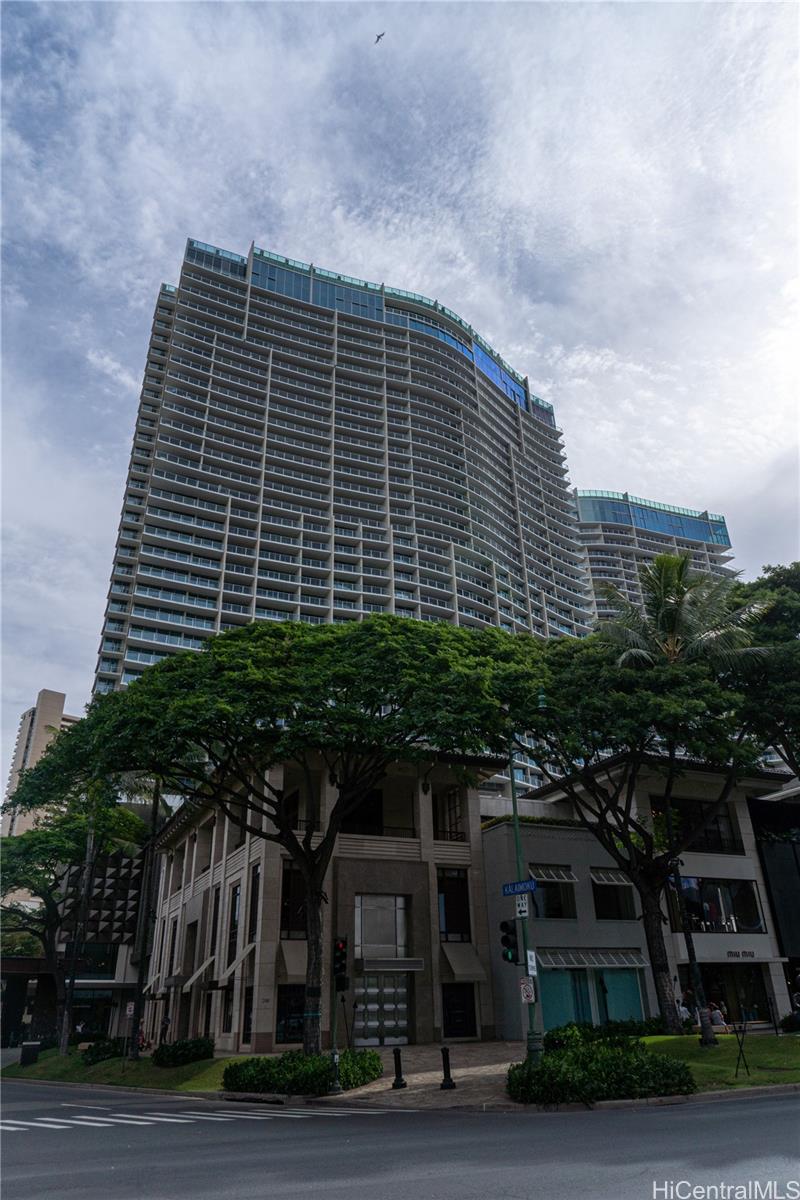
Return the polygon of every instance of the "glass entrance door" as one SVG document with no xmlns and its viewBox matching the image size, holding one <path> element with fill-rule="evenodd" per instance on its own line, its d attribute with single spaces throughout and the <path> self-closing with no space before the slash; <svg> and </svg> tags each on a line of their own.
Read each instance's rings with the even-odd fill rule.
<svg viewBox="0 0 800 1200">
<path fill-rule="evenodd" d="M 409 977 L 407 973 L 392 972 L 376 974 L 367 974 L 355 980 L 354 997 L 357 1006 L 354 1011 L 354 1045 L 361 1046 L 399 1045 L 408 1043 L 409 1000 Z"/>
</svg>

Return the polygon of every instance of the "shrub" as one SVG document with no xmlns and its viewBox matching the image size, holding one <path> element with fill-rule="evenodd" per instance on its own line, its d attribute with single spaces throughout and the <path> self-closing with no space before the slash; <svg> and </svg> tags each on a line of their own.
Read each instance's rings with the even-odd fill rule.
<svg viewBox="0 0 800 1200">
<path fill-rule="evenodd" d="M 508 1093 L 517 1102 L 550 1105 L 579 1102 L 590 1106 L 599 1100 L 624 1099 L 694 1093 L 696 1086 L 688 1065 L 669 1056 L 650 1053 L 638 1042 L 621 1045 L 596 1042 L 545 1053 L 540 1065 L 533 1066 L 527 1063 L 513 1064 L 508 1071 Z"/>
<path fill-rule="evenodd" d="M 252 1058 L 228 1064 L 223 1073 L 223 1089 L 235 1092 L 263 1092 L 298 1095 L 318 1095 L 327 1093 L 333 1078 L 333 1066 L 329 1054 L 305 1055 L 299 1050 L 291 1050 L 275 1058 Z M 383 1065 L 378 1053 L 370 1050 L 357 1051 L 346 1050 L 340 1054 L 339 1073 L 341 1086 L 346 1089 L 357 1087 L 379 1077 L 383 1072 Z"/>
<path fill-rule="evenodd" d="M 800 1032 L 800 1011 L 794 1011 L 781 1018 L 779 1023 L 781 1028 L 784 1032 Z"/>
<path fill-rule="evenodd" d="M 95 1042 L 82 1052 L 82 1060 L 85 1065 L 90 1066 L 109 1059 L 123 1056 L 126 1039 L 118 1037 L 111 1039 L 103 1039 Z"/>
<path fill-rule="evenodd" d="M 152 1055 L 152 1063 L 159 1067 L 173 1067 L 207 1059 L 214 1058 L 214 1038 L 196 1038 L 180 1040 L 170 1043 L 163 1043 L 156 1048 Z"/>
<path fill-rule="evenodd" d="M 601 1042 L 608 1044 L 625 1045 L 630 1038 L 638 1038 L 663 1034 L 668 1032 L 661 1016 L 640 1020 L 630 1019 L 609 1021 L 601 1025 L 571 1022 L 563 1026 L 552 1028 L 544 1034 L 544 1047 L 546 1051 L 569 1048 L 581 1044 Z"/>
</svg>

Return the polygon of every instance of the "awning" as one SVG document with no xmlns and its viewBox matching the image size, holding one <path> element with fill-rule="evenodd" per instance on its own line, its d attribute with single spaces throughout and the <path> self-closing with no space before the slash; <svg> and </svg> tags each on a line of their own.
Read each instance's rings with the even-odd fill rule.
<svg viewBox="0 0 800 1200">
<path fill-rule="evenodd" d="M 640 951 L 634 948 L 537 948 L 536 952 L 539 965 L 544 968 L 640 968 L 649 965 Z"/>
<path fill-rule="evenodd" d="M 547 864 L 529 864 L 530 876 L 538 882 L 577 882 L 576 876 L 569 867 L 549 865 Z"/>
<path fill-rule="evenodd" d="M 255 942 L 250 942 L 226 969 L 218 975 L 217 981 L 220 982 L 229 976 L 244 960 L 254 948 Z"/>
<path fill-rule="evenodd" d="M 306 979 L 307 963 L 307 943 L 305 939 L 290 940 L 282 940 L 279 944 L 287 983 L 304 983 Z"/>
<path fill-rule="evenodd" d="M 453 979 L 458 982 L 486 981 L 486 974 L 473 945 L 469 943 L 442 942 L 441 949 L 453 974 Z"/>
<path fill-rule="evenodd" d="M 609 868 L 601 868 L 591 867 L 590 872 L 591 878 L 593 882 L 601 884 L 616 884 L 631 885 L 631 880 L 623 871 Z"/>
<path fill-rule="evenodd" d="M 192 985 L 198 978 L 210 965 L 215 960 L 216 954 L 212 953 L 205 961 L 183 985 L 182 992 L 185 993 L 189 992 Z"/>
</svg>

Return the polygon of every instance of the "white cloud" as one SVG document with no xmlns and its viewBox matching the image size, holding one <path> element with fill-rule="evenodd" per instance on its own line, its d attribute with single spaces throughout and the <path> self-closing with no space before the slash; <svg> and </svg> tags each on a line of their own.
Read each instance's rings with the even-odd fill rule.
<svg viewBox="0 0 800 1200">
<path fill-rule="evenodd" d="M 7 627 L 19 648 L 5 660 L 8 689 L 23 708 L 39 688 L 82 677 L 89 686 L 150 316 L 160 281 L 175 278 L 186 235 L 245 253 L 251 239 L 294 257 L 436 297 L 467 319 L 557 407 L 573 481 L 727 513 L 739 564 L 756 572 L 764 559 L 796 555 L 796 462 L 788 448 L 796 438 L 794 118 L 797 28 L 789 5 L 495 5 L 113 4 L 9 6 L 4 22 L 4 170 L 6 269 L 6 441 L 12 472 L 9 594 L 25 584 Z M 42 644 L 50 585 L 56 594 L 53 641 Z M 787 508 L 781 521 L 771 515 L 779 496 Z M 383 22 L 388 34 L 377 48 L 372 38 Z"/>
</svg>

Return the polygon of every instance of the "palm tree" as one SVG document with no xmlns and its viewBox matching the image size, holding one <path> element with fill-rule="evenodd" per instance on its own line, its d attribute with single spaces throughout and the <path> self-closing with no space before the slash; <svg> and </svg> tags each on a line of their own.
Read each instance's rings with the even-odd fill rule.
<svg viewBox="0 0 800 1200">
<path fill-rule="evenodd" d="M 751 625 L 769 606 L 758 601 L 733 609 L 730 594 L 736 582 L 733 576 L 718 577 L 692 571 L 690 555 L 661 554 L 639 570 L 642 606 L 631 603 L 616 587 L 605 586 L 604 597 L 616 611 L 616 617 L 599 624 L 599 637 L 619 651 L 618 666 L 646 666 L 694 661 L 706 662 L 716 673 L 724 674 L 733 668 L 742 655 L 759 655 L 767 652 L 751 645 Z M 683 893 L 678 854 L 672 859 L 672 875 L 691 979 L 700 1016 L 702 1046 L 717 1046 L 706 1000 Z M 672 741 L 666 745 L 670 768 L 663 802 L 669 851 L 674 847 L 671 795 L 674 766 L 680 748 Z"/>
<path fill-rule="evenodd" d="M 751 646 L 751 626 L 770 605 L 756 601 L 733 609 L 731 605 L 731 594 L 736 582 L 733 576 L 718 577 L 692 571 L 690 554 L 673 555 L 661 554 L 640 569 L 639 578 L 643 601 L 641 606 L 631 603 L 616 587 L 605 585 L 603 595 L 617 611 L 616 618 L 600 623 L 599 630 L 602 638 L 620 650 L 619 665 L 653 665 L 658 662 L 705 661 L 719 670 L 731 669 L 742 654 L 764 654 L 763 650 Z"/>
</svg>

